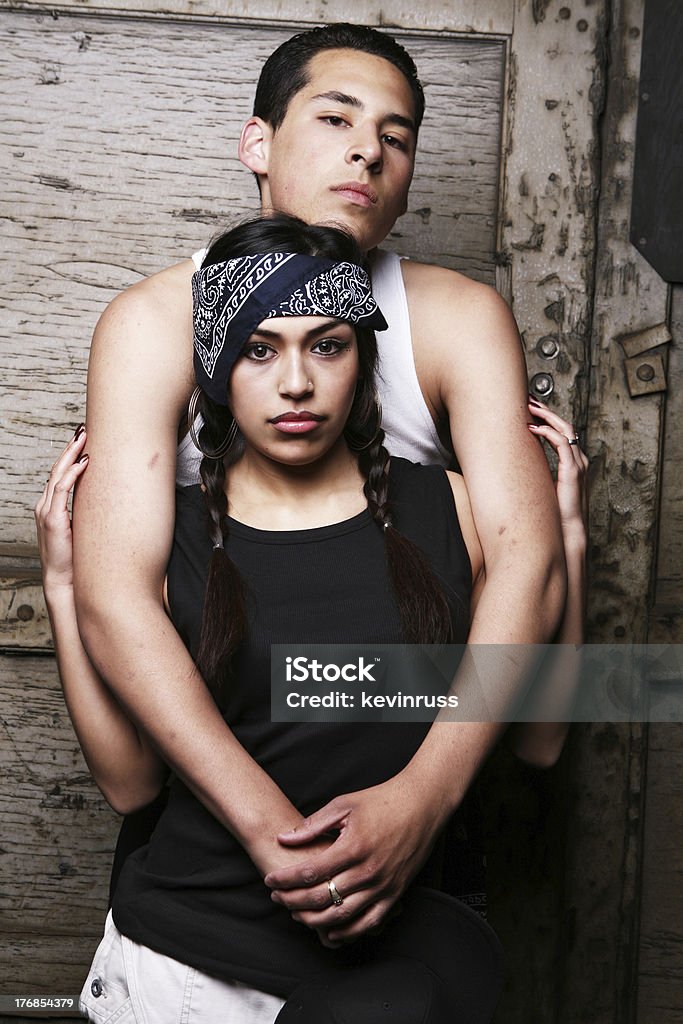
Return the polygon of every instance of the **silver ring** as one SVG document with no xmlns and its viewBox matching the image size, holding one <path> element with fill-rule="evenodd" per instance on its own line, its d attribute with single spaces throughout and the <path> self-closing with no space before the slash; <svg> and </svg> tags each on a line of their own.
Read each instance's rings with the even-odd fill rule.
<svg viewBox="0 0 683 1024">
<path fill-rule="evenodd" d="M 341 906 L 344 901 L 342 897 L 338 891 L 334 881 L 332 880 L 328 880 L 327 883 L 329 894 L 332 901 L 333 905 L 337 906 Z"/>
<path fill-rule="evenodd" d="M 569 446 L 579 445 L 579 441 L 578 436 L 573 437 L 575 438 L 567 438 Z"/>
</svg>

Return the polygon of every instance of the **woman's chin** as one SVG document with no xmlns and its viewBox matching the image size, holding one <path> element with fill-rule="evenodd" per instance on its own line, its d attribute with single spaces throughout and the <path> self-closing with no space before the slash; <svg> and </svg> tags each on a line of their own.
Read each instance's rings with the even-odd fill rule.
<svg viewBox="0 0 683 1024">
<path fill-rule="evenodd" d="M 309 433 L 300 435 L 285 435 L 281 441 L 264 445 L 246 443 L 244 455 L 266 459 L 272 463 L 277 463 L 285 467 L 294 469 L 298 467 L 313 466 L 318 463 L 322 466 L 331 459 L 337 457 L 341 451 L 347 452 L 348 448 L 342 435 L 329 439 L 312 437 Z"/>
</svg>

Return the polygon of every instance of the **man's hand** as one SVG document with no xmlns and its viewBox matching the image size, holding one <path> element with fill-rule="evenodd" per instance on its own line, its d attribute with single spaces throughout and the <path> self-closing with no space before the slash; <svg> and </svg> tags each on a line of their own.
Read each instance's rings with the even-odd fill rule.
<svg viewBox="0 0 683 1024">
<path fill-rule="evenodd" d="M 310 855 L 298 865 L 279 869 L 266 875 L 265 882 L 273 890 L 272 899 L 290 910 L 295 919 L 327 936 L 327 944 L 334 946 L 350 941 L 380 926 L 428 857 L 442 820 L 439 810 L 416 785 L 410 771 L 405 771 L 379 786 L 338 797 L 304 820 L 301 826 L 278 836 L 283 846 L 299 847 Z M 310 844 L 332 833 L 339 835 L 324 853 L 315 855 Z M 343 901 L 341 905 L 332 904 L 328 880 L 333 880 Z"/>
</svg>

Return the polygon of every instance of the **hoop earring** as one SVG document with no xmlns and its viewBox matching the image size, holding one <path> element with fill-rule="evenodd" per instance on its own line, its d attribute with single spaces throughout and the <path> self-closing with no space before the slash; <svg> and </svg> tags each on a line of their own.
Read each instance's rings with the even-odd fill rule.
<svg viewBox="0 0 683 1024">
<path fill-rule="evenodd" d="M 370 447 L 377 439 L 382 429 L 382 407 L 378 392 L 375 390 L 374 400 L 376 415 L 376 425 L 375 430 L 371 438 L 364 442 L 360 436 L 346 428 L 344 432 L 350 449 L 354 451 L 362 451 Z"/>
<path fill-rule="evenodd" d="M 188 407 L 188 416 L 189 432 L 192 442 L 205 458 L 217 460 L 222 459 L 230 449 L 235 441 L 239 430 L 237 423 L 234 418 L 222 443 L 214 450 L 208 450 L 202 446 L 195 425 L 198 412 L 198 405 L 202 392 L 198 385 L 192 393 Z"/>
</svg>

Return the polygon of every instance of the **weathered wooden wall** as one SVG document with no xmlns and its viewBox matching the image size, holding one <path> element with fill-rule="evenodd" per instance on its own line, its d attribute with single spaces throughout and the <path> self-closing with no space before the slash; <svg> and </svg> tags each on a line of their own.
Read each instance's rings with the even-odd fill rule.
<svg viewBox="0 0 683 1024">
<path fill-rule="evenodd" d="M 0 654 L 0 823 L 0 995 L 77 995 L 97 942 L 106 909 L 106 884 L 119 822 L 94 787 L 68 719 L 53 658 Z M 0 1016 L 0 1020 L 17 1022 L 19 1018 Z"/>
<path fill-rule="evenodd" d="M 662 1020 L 676 1022 L 683 1019 L 683 728 L 678 724 L 653 724 L 649 725 L 644 829 L 639 958 L 638 1024 L 659 1024 Z M 683 436 L 680 427 L 683 410 L 683 286 L 673 288 L 670 319 L 671 341 L 668 356 L 665 422 L 662 447 L 661 494 L 654 605 L 650 610 L 649 639 L 651 643 L 683 644 Z M 683 679 L 666 683 L 681 692 Z"/>
<path fill-rule="evenodd" d="M 611 4 L 610 57 L 605 119 L 602 129 L 602 167 L 591 351 L 591 373 L 587 431 L 591 468 L 591 584 L 589 594 L 590 638 L 596 642 L 647 642 L 659 507 L 661 435 L 664 404 L 662 392 L 630 394 L 626 353 L 645 345 L 649 330 L 668 321 L 668 287 L 628 242 L 644 4 L 637 0 L 616 0 Z M 648 988 L 639 928 L 648 920 L 649 935 L 671 908 L 653 886 L 646 891 L 641 882 L 657 843 L 652 843 L 645 815 L 648 727 L 637 722 L 630 726 L 597 725 L 581 729 L 574 737 L 570 790 L 574 831 L 567 848 L 565 969 L 561 996 L 567 1008 L 559 1020 L 679 1021 L 679 1012 L 667 998 L 637 1000 L 638 987 L 649 995 L 667 979 L 665 968 Z M 650 806 L 649 824 L 660 836 L 670 826 L 679 829 L 683 805 L 659 790 L 659 807 Z M 571 1012 L 574 1001 L 584 1012 L 579 1018 Z M 663 768 L 661 748 L 652 765 Z"/>
<path fill-rule="evenodd" d="M 683 432 L 680 427 L 683 422 L 683 286 L 678 285 L 672 291 L 670 322 L 671 344 L 668 348 L 667 386 L 665 400 L 665 417 L 662 444 L 664 456 L 661 472 L 661 494 L 654 607 L 651 612 L 649 632 L 650 642 L 683 643 Z"/>
<path fill-rule="evenodd" d="M 0 443 L 0 484 L 6 497 L 0 512 L 0 531 L 4 543 L 29 543 L 34 533 L 29 512 L 55 451 L 83 415 L 85 370 L 90 336 L 99 313 L 120 288 L 200 248 L 220 227 L 257 211 L 256 186 L 234 156 L 241 123 L 249 115 L 258 70 L 267 56 L 292 30 L 197 23 L 5 11 L 0 18 L 0 41 L 7 64 L 0 99 L 4 114 L 0 128 L 0 166 L 6 186 L 3 198 L 8 273 L 2 303 L 6 331 L 0 353 L 8 378 L 2 398 L 3 433 Z M 422 39 L 406 39 L 425 74 L 429 107 L 410 210 L 394 233 L 392 244 L 460 267 L 480 278 L 493 281 L 504 48 L 497 40 Z"/>
</svg>

